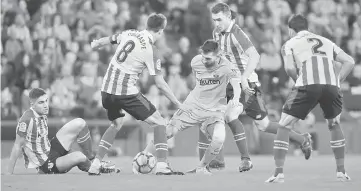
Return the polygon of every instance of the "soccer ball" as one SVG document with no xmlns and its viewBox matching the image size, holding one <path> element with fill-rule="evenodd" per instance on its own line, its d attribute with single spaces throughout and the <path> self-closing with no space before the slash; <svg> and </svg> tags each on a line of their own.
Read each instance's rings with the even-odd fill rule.
<svg viewBox="0 0 361 191">
<path fill-rule="evenodd" d="M 155 167 L 157 162 L 155 157 L 150 153 L 144 152 L 139 152 L 134 158 L 132 164 L 132 169 L 134 174 L 147 174 L 151 172 Z"/>
</svg>

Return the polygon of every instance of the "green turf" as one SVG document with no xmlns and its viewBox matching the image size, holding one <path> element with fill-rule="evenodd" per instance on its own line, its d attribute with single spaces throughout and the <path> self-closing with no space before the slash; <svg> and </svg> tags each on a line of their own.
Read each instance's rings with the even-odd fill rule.
<svg viewBox="0 0 361 191">
<path fill-rule="evenodd" d="M 347 156 L 346 165 L 347 172 L 353 181 L 345 183 L 335 181 L 335 166 L 333 156 L 317 156 L 306 162 L 302 157 L 294 157 L 290 156 L 287 158 L 285 172 L 285 183 L 281 184 L 267 184 L 263 182 L 273 173 L 273 166 L 274 162 L 272 156 L 253 156 L 254 169 L 248 172 L 240 173 L 237 171 L 239 160 L 237 157 L 226 157 L 226 170 L 214 172 L 212 176 L 200 175 L 172 176 L 138 175 L 131 174 L 131 158 L 127 157 L 110 159 L 122 168 L 122 172 L 118 174 L 95 176 L 89 176 L 75 168 L 67 174 L 57 175 L 36 175 L 33 170 L 25 170 L 23 166 L 23 159 L 18 161 L 15 171 L 15 175 L 7 176 L 2 175 L 1 184 L 1 191 L 15 190 L 18 191 L 26 190 L 31 191 L 65 191 L 69 190 L 74 191 L 105 191 L 109 190 L 126 191 L 187 191 L 221 191 L 231 190 L 244 191 L 299 191 L 316 191 L 320 190 L 325 191 L 335 190 L 340 191 L 361 191 L 361 156 Z M 186 171 L 196 166 L 197 162 L 196 157 L 175 157 L 170 159 L 171 164 L 177 170 Z M 2 174 L 6 168 L 7 160 L 2 160 Z"/>
</svg>

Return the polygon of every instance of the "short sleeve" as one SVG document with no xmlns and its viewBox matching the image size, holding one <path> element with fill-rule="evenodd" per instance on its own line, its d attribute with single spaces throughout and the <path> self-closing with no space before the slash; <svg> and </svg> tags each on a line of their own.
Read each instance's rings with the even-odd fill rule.
<svg viewBox="0 0 361 191">
<path fill-rule="evenodd" d="M 282 46 L 281 51 L 282 56 L 292 55 L 292 49 L 291 49 L 289 41 L 288 41 Z"/>
<path fill-rule="evenodd" d="M 339 54 L 342 50 L 341 48 L 334 43 L 333 44 L 333 51 L 335 55 Z"/>
<path fill-rule="evenodd" d="M 26 137 L 27 133 L 27 131 L 30 125 L 32 125 L 32 119 L 28 117 L 23 118 L 23 116 L 19 121 L 16 128 L 16 134 L 22 137 Z"/>
</svg>

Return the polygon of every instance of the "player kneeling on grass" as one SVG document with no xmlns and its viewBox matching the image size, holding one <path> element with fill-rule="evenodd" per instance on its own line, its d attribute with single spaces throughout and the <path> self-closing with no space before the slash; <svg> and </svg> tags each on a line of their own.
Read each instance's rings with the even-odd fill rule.
<svg viewBox="0 0 361 191">
<path fill-rule="evenodd" d="M 241 103 L 239 103 L 239 97 L 241 93 L 241 89 L 239 85 L 240 79 L 232 68 L 227 59 L 221 56 L 219 46 L 217 42 L 213 40 L 208 40 L 202 45 L 201 50 L 202 54 L 194 57 L 191 62 L 191 66 L 197 80 L 195 88 L 190 93 L 180 108 L 173 116 L 167 126 L 167 135 L 168 139 L 174 136 L 181 131 L 191 127 L 200 127 L 201 130 L 211 142 L 197 168 L 188 172 L 193 173 L 198 173 L 211 174 L 207 167 L 209 164 L 218 154 L 223 145 L 225 138 L 225 126 L 224 117 L 227 107 L 236 108 L 239 112 L 243 111 L 243 107 Z M 235 95 L 232 100 L 231 99 L 227 106 L 226 89 L 229 82 L 234 88 Z M 150 152 L 153 146 L 153 142 L 147 146 L 146 151 Z"/>
<path fill-rule="evenodd" d="M 31 104 L 30 109 L 26 110 L 19 121 L 16 130 L 16 139 L 11 154 L 8 167 L 8 174 L 13 174 L 15 164 L 21 152 L 24 154 L 25 168 L 36 168 L 40 174 L 52 174 L 63 173 L 67 172 L 76 166 L 82 171 L 87 172 L 91 164 L 91 160 L 95 158 L 92 152 L 92 143 L 89 130 L 87 124 L 83 119 L 79 118 L 74 119 L 67 123 L 57 132 L 55 137 L 50 142 L 48 135 L 47 115 L 49 111 L 48 96 L 44 90 L 39 88 L 35 88 L 30 91 L 29 96 Z M 103 162 L 102 165 L 102 172 L 107 173 L 113 172 L 116 170 L 114 165 Z M 77 141 L 82 151 L 69 152 L 72 143 Z"/>
</svg>

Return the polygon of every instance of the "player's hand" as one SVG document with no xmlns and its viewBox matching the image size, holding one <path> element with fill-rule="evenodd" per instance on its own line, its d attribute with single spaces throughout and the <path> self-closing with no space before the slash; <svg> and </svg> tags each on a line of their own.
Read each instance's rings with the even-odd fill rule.
<svg viewBox="0 0 361 191">
<path fill-rule="evenodd" d="M 251 94 L 252 96 L 255 92 L 255 90 L 249 87 L 249 83 L 247 79 L 242 78 L 241 82 L 242 86 L 242 88 L 243 92 L 250 96 Z"/>
<path fill-rule="evenodd" d="M 99 41 L 98 40 L 94 40 L 90 43 L 92 44 L 90 44 L 92 49 L 96 49 L 99 45 Z"/>
</svg>

